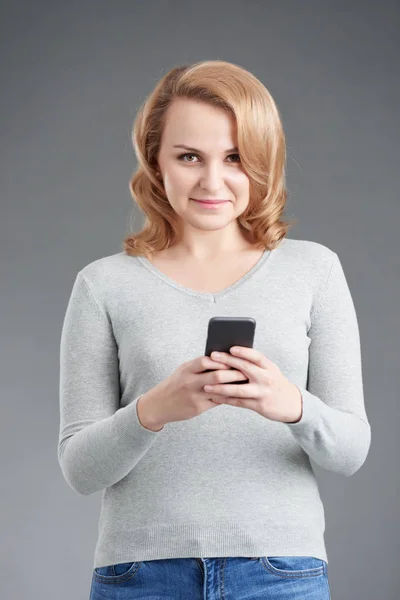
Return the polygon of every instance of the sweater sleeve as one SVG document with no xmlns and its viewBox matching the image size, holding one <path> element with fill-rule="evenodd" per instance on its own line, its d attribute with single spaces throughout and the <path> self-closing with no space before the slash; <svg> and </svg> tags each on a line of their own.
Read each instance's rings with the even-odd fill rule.
<svg viewBox="0 0 400 600">
<path fill-rule="evenodd" d="M 309 348 L 309 362 L 307 388 L 297 386 L 302 396 L 303 412 L 300 422 L 286 423 L 295 438 L 313 461 L 323 468 L 348 476 L 354 474 L 363 464 L 367 456 L 371 441 L 371 431 L 365 410 L 363 390 L 361 350 L 358 323 L 353 301 L 339 257 L 335 253 L 325 289 L 317 305 L 311 312 L 311 324 L 308 334 L 311 340 Z"/>
<path fill-rule="evenodd" d="M 72 489 L 79 494 L 87 495 L 105 488 L 119 481 L 131 471 L 162 431 L 152 431 L 142 426 L 137 416 L 136 407 L 139 396 L 122 409 L 119 405 L 120 391 L 118 350 L 109 317 L 94 297 L 83 274 L 79 271 L 74 283 L 62 326 L 60 350 L 60 385 L 59 389 L 60 411 L 60 423 L 58 447 L 58 459 L 64 478 Z"/>
</svg>

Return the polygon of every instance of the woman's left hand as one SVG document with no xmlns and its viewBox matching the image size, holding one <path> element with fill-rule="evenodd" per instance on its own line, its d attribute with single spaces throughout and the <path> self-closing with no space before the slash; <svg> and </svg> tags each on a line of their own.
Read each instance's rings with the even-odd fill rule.
<svg viewBox="0 0 400 600">
<path fill-rule="evenodd" d="M 249 382 L 245 384 L 226 383 L 203 387 L 205 391 L 210 392 L 213 396 L 212 400 L 218 404 L 227 404 L 250 409 L 271 420 L 287 423 L 292 423 L 300 421 L 302 414 L 302 397 L 299 389 L 284 376 L 278 366 L 267 358 L 260 352 L 252 348 L 235 346 L 230 349 L 230 353 L 211 354 L 211 359 L 224 363 L 242 372 Z"/>
</svg>

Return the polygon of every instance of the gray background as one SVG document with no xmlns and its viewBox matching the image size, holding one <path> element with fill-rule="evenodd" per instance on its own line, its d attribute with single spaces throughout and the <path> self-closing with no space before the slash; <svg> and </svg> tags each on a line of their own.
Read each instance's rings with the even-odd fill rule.
<svg viewBox="0 0 400 600">
<path fill-rule="evenodd" d="M 400 289 L 399 198 L 399 6 L 394 2 L 237 2 L 100 2 L 26 2 L 2 3 L 1 182 L 1 353 L 0 372 L 2 393 L 1 444 L 1 597 L 5 600 L 88 599 L 101 493 L 85 498 L 74 493 L 64 480 L 57 461 L 59 414 L 59 343 L 63 317 L 76 272 L 95 259 L 120 251 L 133 214 L 135 230 L 142 225 L 142 217 L 133 207 L 127 184 L 136 164 L 129 134 L 136 110 L 164 73 L 175 65 L 207 59 L 226 59 L 250 70 L 268 87 L 282 112 L 288 147 L 288 216 L 300 220 L 288 237 L 318 241 L 339 253 L 358 313 L 362 348 L 366 410 L 372 427 L 372 445 L 365 465 L 350 479 L 315 467 L 326 512 L 326 540 L 333 600 L 395 600 L 400 594 L 398 493 L 399 489 L 399 293 Z"/>
</svg>

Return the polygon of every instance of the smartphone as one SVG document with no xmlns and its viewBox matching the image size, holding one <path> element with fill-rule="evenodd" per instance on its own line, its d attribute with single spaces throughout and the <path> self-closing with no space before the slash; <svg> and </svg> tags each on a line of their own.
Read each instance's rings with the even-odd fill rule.
<svg viewBox="0 0 400 600">
<path fill-rule="evenodd" d="M 205 355 L 210 357 L 213 351 L 217 351 L 229 353 L 231 346 L 253 347 L 256 324 L 255 318 L 249 317 L 213 317 L 209 320 L 205 352 Z M 247 378 L 246 380 L 234 381 L 229 383 L 236 384 L 244 384 L 250 382 Z M 209 372 L 214 369 L 209 369 L 203 372 Z"/>
</svg>

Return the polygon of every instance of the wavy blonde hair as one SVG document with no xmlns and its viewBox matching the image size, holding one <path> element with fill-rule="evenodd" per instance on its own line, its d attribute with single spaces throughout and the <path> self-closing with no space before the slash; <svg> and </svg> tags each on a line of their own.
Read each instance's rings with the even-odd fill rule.
<svg viewBox="0 0 400 600">
<path fill-rule="evenodd" d="M 128 185 L 133 199 L 146 215 L 144 226 L 138 233 L 131 233 L 123 240 L 123 250 L 130 255 L 148 255 L 165 249 L 174 244 L 178 237 L 178 218 L 165 193 L 162 182 L 157 178 L 158 165 L 157 160 L 166 112 L 175 98 L 195 99 L 227 111 L 235 117 L 237 126 L 237 144 L 241 162 L 250 182 L 249 204 L 237 220 L 245 239 L 259 247 L 271 250 L 277 246 L 297 220 L 283 221 L 282 217 L 287 197 L 285 178 L 286 146 L 284 133 L 279 111 L 271 95 L 262 83 L 252 74 L 240 66 L 222 60 L 211 60 L 175 67 L 162 77 L 151 94 L 146 99 L 139 109 L 134 122 L 132 137 L 135 152 L 139 164 Z"/>
</svg>

